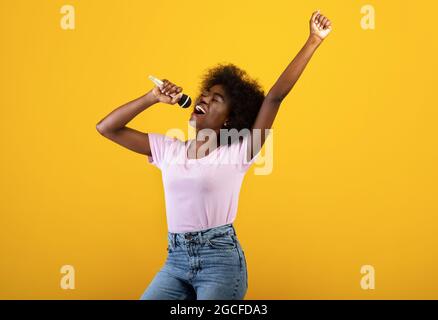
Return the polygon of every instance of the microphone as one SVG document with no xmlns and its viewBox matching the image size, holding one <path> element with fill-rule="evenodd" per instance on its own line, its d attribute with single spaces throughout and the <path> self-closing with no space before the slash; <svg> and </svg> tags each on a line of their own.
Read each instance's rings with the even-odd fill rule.
<svg viewBox="0 0 438 320">
<path fill-rule="evenodd" d="M 184 93 L 178 102 L 178 106 L 179 104 L 182 108 L 186 108 L 190 106 L 192 101 L 191 102 L 191 98 L 187 95 L 185 94 Z M 151 75 L 149 75 L 149 79 L 156 85 L 160 87 L 163 85 L 163 81 Z M 176 95 L 169 95 L 173 97 Z"/>
</svg>

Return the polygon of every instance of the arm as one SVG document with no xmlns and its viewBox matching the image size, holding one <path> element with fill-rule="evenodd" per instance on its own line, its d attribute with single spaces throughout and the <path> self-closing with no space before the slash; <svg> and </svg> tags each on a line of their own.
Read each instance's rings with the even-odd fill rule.
<svg viewBox="0 0 438 320">
<path fill-rule="evenodd" d="M 291 90 L 299 78 L 316 50 L 331 30 L 331 21 L 322 15 L 318 11 L 313 13 L 310 22 L 310 34 L 305 44 L 296 56 L 283 72 L 266 96 L 263 102 L 251 131 L 251 136 L 257 141 L 260 139 L 261 143 L 256 142 L 256 145 L 250 144 L 247 147 L 253 149 L 247 154 L 251 155 L 251 158 L 259 152 L 265 141 L 266 137 L 265 130 L 271 128 L 278 111 L 281 103 Z M 255 128 L 259 130 L 254 131 Z"/>
<path fill-rule="evenodd" d="M 170 104 L 176 104 L 182 95 L 182 88 L 175 85 L 167 80 L 163 80 L 163 90 L 166 89 L 166 94 L 162 93 L 159 87 L 155 87 L 146 94 L 115 109 L 104 118 L 96 124 L 96 129 L 100 134 L 118 144 L 135 152 L 146 155 L 151 156 L 148 134 L 133 129 L 126 126 L 131 120 L 143 111 L 158 102 Z"/>
</svg>

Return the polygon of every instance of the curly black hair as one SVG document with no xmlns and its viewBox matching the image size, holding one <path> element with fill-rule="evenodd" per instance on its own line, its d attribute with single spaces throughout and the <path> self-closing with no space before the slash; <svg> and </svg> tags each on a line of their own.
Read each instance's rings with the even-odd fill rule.
<svg viewBox="0 0 438 320">
<path fill-rule="evenodd" d="M 251 129 L 253 125 L 265 97 L 264 91 L 256 79 L 251 79 L 245 71 L 231 63 L 220 63 L 215 66 L 207 70 L 202 79 L 200 89 L 201 93 L 215 85 L 221 85 L 229 99 L 230 111 L 229 118 L 226 125 L 223 129 L 236 129 L 239 131 L 243 129 Z"/>
</svg>

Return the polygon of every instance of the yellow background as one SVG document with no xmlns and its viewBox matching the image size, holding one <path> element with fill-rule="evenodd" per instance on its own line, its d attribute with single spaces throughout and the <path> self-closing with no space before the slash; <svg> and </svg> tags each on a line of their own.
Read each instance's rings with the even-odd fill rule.
<svg viewBox="0 0 438 320">
<path fill-rule="evenodd" d="M 248 260 L 249 285 L 246 299 L 353 299 L 438 298 L 437 151 L 436 56 L 436 2 L 432 1 L 151 1 L 0 1 L 1 58 L 0 63 L 1 160 L 0 299 L 137 299 L 165 261 L 167 244 L 164 197 L 160 171 L 144 158 L 105 139 L 94 129 L 97 122 L 112 110 L 152 89 L 148 74 L 172 80 L 194 97 L 205 69 L 221 62 L 233 62 L 260 81 L 266 93 L 303 44 L 308 34 L 308 19 L 317 7 L 333 21 L 334 31 L 318 50 L 296 86 L 283 103 L 274 125 L 274 171 L 268 176 L 256 176 L 252 167 L 243 183 L 235 226 Z M 165 133 L 170 127 L 186 130 L 190 111 L 159 103 L 146 111 L 128 124 L 138 130 Z M 76 8 L 76 30 L 62 31 L 60 7 L 71 3 Z M 372 264 L 376 271 L 376 290 L 360 289 L 361 265 Z M 62 265 L 74 265 L 76 272 L 76 290 L 61 290 L 60 285 Z M 370 3 L 376 9 L 376 30 L 361 29 L 361 6 Z"/>
</svg>

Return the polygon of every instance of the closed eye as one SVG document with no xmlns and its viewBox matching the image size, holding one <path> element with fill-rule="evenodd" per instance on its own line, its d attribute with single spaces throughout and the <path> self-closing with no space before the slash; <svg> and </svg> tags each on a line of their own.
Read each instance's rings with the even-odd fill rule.
<svg viewBox="0 0 438 320">
<path fill-rule="evenodd" d="M 200 95 L 204 97 L 208 96 L 208 93 L 203 93 Z M 217 99 L 213 99 L 213 101 L 221 103 L 221 101 Z"/>
</svg>

